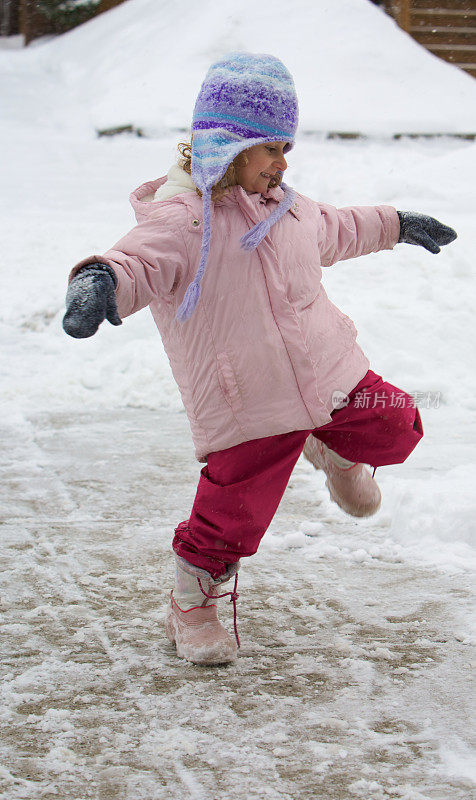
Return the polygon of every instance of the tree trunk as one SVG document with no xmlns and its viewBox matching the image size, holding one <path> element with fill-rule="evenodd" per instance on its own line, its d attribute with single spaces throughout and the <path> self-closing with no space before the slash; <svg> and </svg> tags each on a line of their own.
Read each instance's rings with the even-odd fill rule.
<svg viewBox="0 0 476 800">
<path fill-rule="evenodd" d="M 19 33 L 19 0 L 0 0 L 0 36 L 7 36 L 14 35 Z"/>
<path fill-rule="evenodd" d="M 125 1 L 123 0 L 101 0 L 100 5 L 100 10 L 99 8 L 100 13 L 109 10 Z"/>
<path fill-rule="evenodd" d="M 36 38 L 53 32 L 53 28 L 51 24 L 37 9 L 37 4 L 36 0 L 20 0 L 20 31 L 24 36 L 24 43 L 27 45 Z"/>
</svg>

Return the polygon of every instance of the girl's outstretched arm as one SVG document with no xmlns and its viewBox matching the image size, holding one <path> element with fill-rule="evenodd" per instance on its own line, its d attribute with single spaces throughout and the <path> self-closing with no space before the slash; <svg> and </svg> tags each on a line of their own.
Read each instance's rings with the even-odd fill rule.
<svg viewBox="0 0 476 800">
<path fill-rule="evenodd" d="M 339 261 L 357 257 L 385 249 L 392 249 L 398 243 L 400 232 L 400 224 L 397 212 L 393 207 L 384 205 L 376 206 L 357 206 L 338 209 L 330 205 L 322 203 L 315 203 L 318 215 L 319 237 L 319 247 L 322 266 L 330 266 Z"/>
<path fill-rule="evenodd" d="M 140 223 L 103 255 L 95 255 L 83 260 L 71 270 L 67 298 L 67 310 L 63 324 L 65 331 L 76 338 L 85 338 L 94 334 L 103 320 L 107 319 L 117 326 L 123 318 L 147 306 L 155 297 L 171 295 L 187 276 L 188 260 L 184 239 L 178 223 L 179 211 L 171 214 L 162 209 L 145 221 Z"/>
<path fill-rule="evenodd" d="M 455 231 L 432 217 L 412 212 L 401 212 L 390 206 L 385 205 L 369 207 L 361 206 L 338 209 L 323 203 L 316 203 L 319 217 L 320 235 L 319 242 L 322 266 L 331 266 L 337 262 L 386 249 L 392 249 L 398 243 L 403 242 L 421 245 L 434 254 L 440 252 L 440 246 L 452 242 L 457 236 Z"/>
</svg>

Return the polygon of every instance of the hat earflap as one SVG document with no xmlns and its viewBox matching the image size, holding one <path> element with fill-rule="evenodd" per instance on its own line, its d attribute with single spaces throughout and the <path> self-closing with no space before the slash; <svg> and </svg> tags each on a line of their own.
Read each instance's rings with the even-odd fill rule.
<svg viewBox="0 0 476 800">
<path fill-rule="evenodd" d="M 207 189 L 202 195 L 203 205 L 203 234 L 200 263 L 194 279 L 188 287 L 185 293 L 184 298 L 176 313 L 176 319 L 181 322 L 187 321 L 193 314 L 199 299 L 201 282 L 204 274 L 210 248 L 211 230 L 211 189 Z"/>
</svg>

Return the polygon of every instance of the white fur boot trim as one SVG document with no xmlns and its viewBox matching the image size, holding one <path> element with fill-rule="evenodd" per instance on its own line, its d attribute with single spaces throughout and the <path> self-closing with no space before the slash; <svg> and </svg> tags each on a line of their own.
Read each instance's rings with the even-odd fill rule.
<svg viewBox="0 0 476 800">
<path fill-rule="evenodd" d="M 222 583 L 228 580 L 239 570 L 239 562 L 229 565 L 226 573 L 215 581 L 208 572 L 189 563 L 181 557 L 176 556 L 176 563 L 175 586 L 173 590 L 173 596 L 176 603 L 182 611 L 187 611 L 193 608 L 206 606 L 212 604 L 212 601 L 204 595 L 200 588 L 197 578 L 200 578 L 204 590 L 211 595 L 218 594 L 217 587 Z"/>
</svg>

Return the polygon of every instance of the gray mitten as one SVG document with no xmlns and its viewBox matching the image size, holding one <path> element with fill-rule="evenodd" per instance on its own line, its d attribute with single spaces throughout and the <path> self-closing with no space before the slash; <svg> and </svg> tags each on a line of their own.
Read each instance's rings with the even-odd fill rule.
<svg viewBox="0 0 476 800">
<path fill-rule="evenodd" d="M 400 222 L 400 236 L 398 241 L 416 245 L 420 245 L 435 255 L 440 252 L 440 245 L 446 245 L 453 241 L 457 238 L 457 234 L 452 228 L 441 223 L 433 217 L 414 212 L 403 212 L 397 211 Z"/>
<path fill-rule="evenodd" d="M 115 288 L 117 284 L 117 279 L 113 269 L 105 264 L 94 263 L 81 268 L 71 281 L 67 290 L 66 301 L 67 309 L 63 319 L 63 328 L 67 334 L 75 338 L 88 338 L 95 334 L 100 324 L 106 319 L 112 324 L 117 326 L 122 324 L 117 308 L 115 297 Z"/>
</svg>

